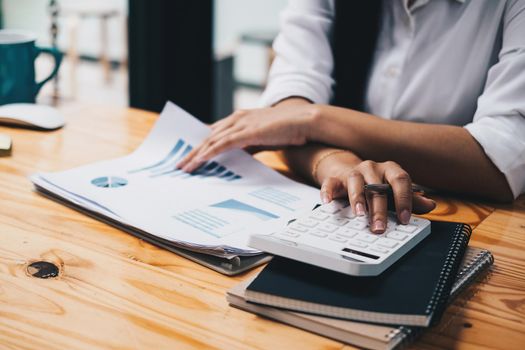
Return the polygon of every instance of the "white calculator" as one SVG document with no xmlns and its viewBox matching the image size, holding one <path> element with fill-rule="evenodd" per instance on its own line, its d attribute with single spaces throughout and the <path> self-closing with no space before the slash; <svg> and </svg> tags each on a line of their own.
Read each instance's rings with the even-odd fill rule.
<svg viewBox="0 0 525 350">
<path fill-rule="evenodd" d="M 375 276 L 381 273 L 414 247 L 430 233 L 430 221 L 422 218 L 412 217 L 406 226 L 398 223 L 395 213 L 389 212 L 387 228 L 384 234 L 374 234 L 369 229 L 368 217 L 354 215 L 347 201 L 331 201 L 298 218 L 283 229 L 269 234 L 251 236 L 248 244 L 252 247 L 266 252 L 354 276 Z"/>
</svg>

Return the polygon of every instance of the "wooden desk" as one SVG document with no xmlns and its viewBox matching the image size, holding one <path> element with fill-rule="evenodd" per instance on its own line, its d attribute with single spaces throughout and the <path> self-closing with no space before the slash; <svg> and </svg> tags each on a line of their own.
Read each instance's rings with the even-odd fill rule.
<svg viewBox="0 0 525 350">
<path fill-rule="evenodd" d="M 124 155 L 138 146 L 155 120 L 155 114 L 134 110 L 90 107 L 67 109 L 68 125 L 62 131 L 42 132 L 0 127 L 0 131 L 11 135 L 14 142 L 13 156 L 0 159 L 0 349 L 171 349 L 204 348 L 239 349 L 253 348 L 276 349 L 350 349 L 344 344 L 284 325 L 229 307 L 225 299 L 225 291 L 240 281 L 252 276 L 256 271 L 232 278 L 224 276 L 158 248 L 42 197 L 34 192 L 27 176 L 36 171 L 56 171 L 102 159 Z M 450 307 L 441 324 L 424 335 L 413 348 L 471 348 L 478 347 L 516 349 L 525 348 L 525 199 L 518 200 L 514 205 L 495 207 L 446 198 L 438 198 L 438 208 L 429 218 L 464 221 L 477 226 L 471 241 L 473 245 L 489 248 L 497 258 L 494 271 L 488 280 L 477 284 Z M 61 266 L 61 275 L 55 279 L 38 279 L 26 274 L 27 263 L 36 260 L 48 260 Z M 272 153 L 262 153 L 258 157 L 277 168 L 283 169 Z"/>
</svg>

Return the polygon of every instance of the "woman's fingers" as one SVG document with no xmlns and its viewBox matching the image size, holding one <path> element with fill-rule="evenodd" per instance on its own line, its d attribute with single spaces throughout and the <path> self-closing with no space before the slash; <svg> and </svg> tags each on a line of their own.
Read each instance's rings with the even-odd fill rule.
<svg viewBox="0 0 525 350">
<path fill-rule="evenodd" d="M 244 110 L 239 110 L 234 112 L 228 116 L 214 123 L 210 126 L 211 128 L 214 132 L 218 132 L 229 128 L 238 122 L 239 119 L 246 115 L 246 111 Z"/>
<path fill-rule="evenodd" d="M 184 168 L 195 156 L 200 150 L 200 148 L 196 148 L 192 150 L 183 158 L 183 159 L 176 164 L 176 167 L 180 169 Z"/>
<path fill-rule="evenodd" d="M 320 192 L 322 204 L 326 204 L 330 202 L 335 198 L 341 197 L 345 195 L 346 190 L 344 185 L 341 180 L 335 177 L 329 177 L 323 181 Z"/>
<path fill-rule="evenodd" d="M 416 214 L 424 214 L 429 212 L 436 208 L 436 203 L 432 200 L 423 196 L 419 195 L 414 195 L 412 199 L 413 207 L 413 212 Z"/>
<path fill-rule="evenodd" d="M 249 145 L 252 138 L 249 132 L 242 130 L 225 136 L 216 142 L 210 145 L 197 156 L 195 160 L 198 164 L 206 161 L 218 155 L 219 154 L 235 148 L 243 148 Z"/>
<path fill-rule="evenodd" d="M 221 130 L 218 129 L 213 131 L 211 135 L 200 145 L 188 154 L 182 161 L 177 164 L 177 167 L 185 171 L 190 173 L 196 169 L 206 161 L 212 157 L 205 157 L 209 150 L 222 140 L 227 139 L 238 132 L 243 130 L 243 127 L 239 126 L 235 126 L 230 128 Z"/>
<path fill-rule="evenodd" d="M 235 124 L 246 114 L 246 111 L 237 111 L 232 114 L 216 122 L 210 126 L 212 132 L 200 145 L 193 150 L 183 159 L 177 164 L 177 168 L 190 172 L 194 170 L 204 162 L 202 161 L 194 161 L 213 144 L 222 138 L 229 134 L 231 134 L 243 128 L 242 125 Z"/>
<path fill-rule="evenodd" d="M 405 171 L 397 164 L 393 162 L 384 162 L 384 178 L 391 186 L 393 191 L 395 207 L 398 219 L 403 224 L 407 224 L 410 220 L 412 209 L 412 200 L 413 196 L 412 189 L 412 182 L 409 174 Z"/>
<path fill-rule="evenodd" d="M 177 165 L 178 167 L 190 173 L 206 161 L 222 152 L 235 148 L 242 148 L 250 146 L 262 146 L 266 147 L 292 145 L 298 145 L 306 142 L 306 131 L 311 119 L 311 108 L 309 104 L 301 108 L 297 106 L 293 108 L 277 107 L 248 110 L 239 110 L 222 120 L 211 125 L 212 133 L 206 140 Z"/>
<path fill-rule="evenodd" d="M 365 194 L 368 206 L 370 230 L 374 233 L 381 234 L 386 230 L 387 222 L 387 197 L 385 193 L 382 193 L 370 191 Z M 378 184 L 382 183 L 382 172 L 378 164 L 372 161 L 363 161 L 359 167 L 367 184 Z"/>
<path fill-rule="evenodd" d="M 212 141 L 213 143 L 214 134 L 212 133 L 208 138 L 204 140 L 201 144 L 188 153 L 182 160 L 177 163 L 176 167 L 180 169 L 184 169 L 186 171 L 191 172 L 195 167 L 195 159 L 199 157 L 203 150 L 207 148 Z"/>
<path fill-rule="evenodd" d="M 177 166 L 179 168 L 186 172 L 190 173 L 196 169 L 205 162 L 201 159 L 201 155 L 204 149 L 207 149 L 209 146 L 209 141 L 207 141 L 201 145 L 197 148 L 190 152 Z"/>
<path fill-rule="evenodd" d="M 365 215 L 366 211 L 365 212 L 366 199 L 364 193 L 364 189 L 365 181 L 362 174 L 358 171 L 354 170 L 349 174 L 347 181 L 347 188 L 348 196 L 350 203 L 352 209 L 355 215 L 360 216 Z"/>
<path fill-rule="evenodd" d="M 211 131 L 216 131 L 229 128 L 234 122 L 230 115 L 229 117 L 224 118 L 210 125 L 210 128 L 213 130 Z"/>
<path fill-rule="evenodd" d="M 386 229 L 387 225 L 387 195 L 384 193 L 376 192 L 366 193 L 369 212 L 369 219 L 370 229 L 373 233 L 380 234 L 384 233 Z"/>
<path fill-rule="evenodd" d="M 373 161 L 352 162 L 345 158 L 333 156 L 331 165 L 325 161 L 324 165 L 328 171 L 323 171 L 321 191 L 322 203 L 327 203 L 333 199 L 347 195 L 355 215 L 365 215 L 365 204 L 368 208 L 369 224 L 371 232 L 379 234 L 386 232 L 387 225 L 388 193 L 383 190 L 373 191 L 374 186 L 370 186 L 370 190 L 364 190 L 365 184 L 382 184 L 386 182 L 391 186 L 398 219 L 401 223 L 406 224 L 410 221 L 411 213 L 421 214 L 429 212 L 436 207 L 436 203 L 430 199 L 424 197 L 413 191 L 411 178 L 407 172 L 394 162 L 377 163 Z"/>
</svg>

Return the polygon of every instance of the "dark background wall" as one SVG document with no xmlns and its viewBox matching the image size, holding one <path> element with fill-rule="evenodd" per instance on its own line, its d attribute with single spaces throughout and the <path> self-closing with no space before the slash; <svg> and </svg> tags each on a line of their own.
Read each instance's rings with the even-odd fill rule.
<svg viewBox="0 0 525 350">
<path fill-rule="evenodd" d="M 129 0 L 129 84 L 130 106 L 159 112 L 167 100 L 171 100 L 206 123 L 213 121 L 215 104 L 213 94 L 214 79 L 212 38 L 213 13 L 212 0 L 189 1 L 185 0 Z"/>
<path fill-rule="evenodd" d="M 2 0 L 0 0 L 0 29 L 3 28 L 3 17 L 2 4 Z"/>
</svg>

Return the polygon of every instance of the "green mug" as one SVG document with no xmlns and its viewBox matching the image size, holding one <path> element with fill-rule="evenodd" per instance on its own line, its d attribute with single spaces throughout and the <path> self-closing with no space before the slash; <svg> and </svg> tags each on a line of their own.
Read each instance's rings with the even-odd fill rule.
<svg viewBox="0 0 525 350">
<path fill-rule="evenodd" d="M 25 32 L 9 30 L 0 30 L 0 105 L 11 103 L 34 103 L 37 95 L 44 84 L 54 77 L 57 73 L 62 59 L 62 55 L 57 49 L 51 48 L 37 47 L 35 44 L 36 38 L 30 34 Z M 35 82 L 35 73 L 34 62 L 40 53 L 46 53 L 53 56 L 55 64 L 54 68 L 49 76 L 40 82 Z"/>
</svg>

